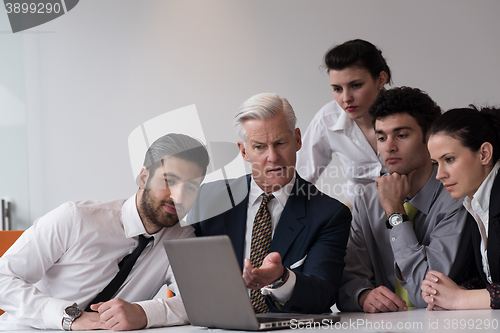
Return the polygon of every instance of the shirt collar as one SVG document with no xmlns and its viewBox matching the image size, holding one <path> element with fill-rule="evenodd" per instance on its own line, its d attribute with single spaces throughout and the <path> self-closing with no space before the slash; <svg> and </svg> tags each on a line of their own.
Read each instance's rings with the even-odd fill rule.
<svg viewBox="0 0 500 333">
<path fill-rule="evenodd" d="M 288 183 L 277 191 L 272 193 L 282 207 L 284 207 L 293 188 L 295 184 L 296 176 L 295 172 L 292 178 L 289 183 Z M 252 174 L 250 185 L 249 201 L 250 205 L 255 205 L 258 201 L 260 205 L 260 200 L 258 200 L 264 191 L 257 185 Z"/>
<path fill-rule="evenodd" d="M 440 181 L 436 179 L 437 169 L 435 165 L 430 177 L 424 186 L 409 202 L 423 214 L 428 215 L 429 212 L 432 205 L 437 192 L 442 185 Z"/>
<path fill-rule="evenodd" d="M 336 131 L 345 131 L 350 130 L 353 126 L 354 121 L 349 117 L 347 116 L 346 112 L 342 110 L 343 112 L 339 115 L 338 119 L 334 125 L 330 127 L 331 130 Z"/>
<path fill-rule="evenodd" d="M 124 229 L 125 235 L 128 238 L 138 237 L 139 235 L 143 235 L 148 238 L 152 236 L 147 233 L 138 212 L 136 201 L 137 199 L 137 194 L 136 194 L 125 201 L 122 207 L 121 212 L 121 217 Z M 154 235 L 154 243 L 160 240 L 166 228 L 163 228 L 161 231 Z"/>
<path fill-rule="evenodd" d="M 477 190 L 472 199 L 466 196 L 464 200 L 464 207 L 472 209 L 473 203 L 477 202 L 479 205 L 482 211 L 489 212 L 490 196 L 491 190 L 495 179 L 498 173 L 500 166 L 500 161 L 498 161 L 493 168 Z M 468 207 L 466 205 L 467 203 Z"/>
</svg>

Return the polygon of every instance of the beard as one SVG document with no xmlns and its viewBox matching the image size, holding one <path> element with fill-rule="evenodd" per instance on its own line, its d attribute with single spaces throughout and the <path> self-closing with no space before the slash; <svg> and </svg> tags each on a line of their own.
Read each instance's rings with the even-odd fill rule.
<svg viewBox="0 0 500 333">
<path fill-rule="evenodd" d="M 150 189 L 144 189 L 144 192 L 140 204 L 141 209 L 144 216 L 150 223 L 161 228 L 170 227 L 176 225 L 179 221 L 178 215 L 173 213 L 167 212 L 163 206 L 168 203 L 169 204 L 174 205 L 173 201 L 167 201 L 169 200 L 161 201 L 159 200 Z"/>
</svg>

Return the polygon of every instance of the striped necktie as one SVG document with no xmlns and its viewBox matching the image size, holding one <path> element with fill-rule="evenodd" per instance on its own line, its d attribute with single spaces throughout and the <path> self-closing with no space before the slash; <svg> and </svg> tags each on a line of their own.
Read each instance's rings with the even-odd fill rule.
<svg viewBox="0 0 500 333">
<path fill-rule="evenodd" d="M 408 307 L 414 307 L 414 306 L 409 299 L 408 293 L 406 289 L 402 286 L 397 278 L 396 279 L 396 295 L 397 295 L 403 299 L 406 303 Z M 405 211 L 408 216 L 413 228 L 413 226 L 414 219 L 419 210 L 413 206 L 410 202 L 404 202 L 403 206 L 404 206 Z"/>
<path fill-rule="evenodd" d="M 252 235 L 250 257 L 252 265 L 257 268 L 260 267 L 263 261 L 264 257 L 268 254 L 271 242 L 272 228 L 271 216 L 267 206 L 270 200 L 274 198 L 272 194 L 267 196 L 264 192 L 262 201 L 258 211 L 255 217 L 252 229 Z M 269 312 L 269 309 L 265 302 L 264 298 L 259 289 L 251 289 L 250 296 L 252 304 L 256 313 L 262 313 Z"/>
</svg>

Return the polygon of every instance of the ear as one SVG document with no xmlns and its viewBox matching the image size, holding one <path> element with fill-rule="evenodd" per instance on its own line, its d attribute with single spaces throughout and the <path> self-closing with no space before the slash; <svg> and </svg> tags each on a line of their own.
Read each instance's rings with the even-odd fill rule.
<svg viewBox="0 0 500 333">
<path fill-rule="evenodd" d="M 237 143 L 238 147 L 240 150 L 241 155 L 244 159 L 245 161 L 250 162 L 250 160 L 246 152 L 246 150 L 243 142 L 242 141 L 238 141 Z"/>
<path fill-rule="evenodd" d="M 480 158 L 482 166 L 483 165 L 487 165 L 492 161 L 493 155 L 493 146 L 488 142 L 484 142 L 481 146 L 479 150 L 480 154 Z"/>
<path fill-rule="evenodd" d="M 381 71 L 376 81 L 378 86 L 378 87 L 383 88 L 387 82 L 388 75 L 387 74 L 385 71 Z"/>
<path fill-rule="evenodd" d="M 145 189 L 149 176 L 149 172 L 146 167 L 143 166 L 138 177 L 138 184 L 141 189 Z"/>
<path fill-rule="evenodd" d="M 299 128 L 296 128 L 295 131 L 296 148 L 296 151 L 300 150 L 301 146 L 302 148 L 301 136 L 301 132 Z"/>
</svg>

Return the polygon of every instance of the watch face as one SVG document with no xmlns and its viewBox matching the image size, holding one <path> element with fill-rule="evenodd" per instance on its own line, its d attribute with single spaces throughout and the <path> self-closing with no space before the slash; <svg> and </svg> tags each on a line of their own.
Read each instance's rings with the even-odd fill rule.
<svg viewBox="0 0 500 333">
<path fill-rule="evenodd" d="M 70 306 L 65 309 L 66 314 L 70 316 L 71 317 L 76 317 L 80 315 L 81 314 L 81 310 L 78 307 L 74 306 Z"/>
<path fill-rule="evenodd" d="M 399 214 L 392 214 L 389 219 L 389 223 L 393 226 L 395 226 L 402 223 L 403 221 L 403 219 L 401 215 Z"/>
</svg>

